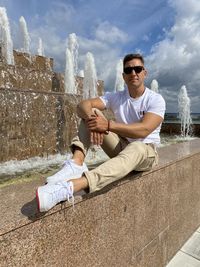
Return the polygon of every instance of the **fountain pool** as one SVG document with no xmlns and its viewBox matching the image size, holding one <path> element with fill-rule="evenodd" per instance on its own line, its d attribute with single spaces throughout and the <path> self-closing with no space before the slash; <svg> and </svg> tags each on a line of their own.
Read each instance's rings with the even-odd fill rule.
<svg viewBox="0 0 200 267">
<path fill-rule="evenodd" d="M 42 176 L 46 177 L 57 171 L 62 165 L 65 160 L 71 157 L 71 153 L 67 153 L 64 155 L 58 154 L 54 155 L 50 155 L 45 157 L 35 157 L 24 160 L 13 160 L 1 163 L 0 164 L 0 187 L 4 186 L 8 184 L 13 183 L 17 180 L 26 181 L 30 179 L 34 179 Z M 103 162 L 108 159 L 108 157 L 101 148 L 96 148 L 96 150 L 89 150 L 88 154 L 86 158 L 86 163 L 90 169 Z M 173 135 L 161 134 L 161 144 L 158 146 L 161 147 L 168 146 L 177 143 L 189 141 L 198 138 L 196 137 L 189 137 L 185 138 L 177 135 Z"/>
</svg>

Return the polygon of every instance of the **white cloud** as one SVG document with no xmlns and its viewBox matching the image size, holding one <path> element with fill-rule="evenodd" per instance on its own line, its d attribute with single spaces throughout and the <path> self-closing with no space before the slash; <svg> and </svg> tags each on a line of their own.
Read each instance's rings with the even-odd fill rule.
<svg viewBox="0 0 200 267">
<path fill-rule="evenodd" d="M 94 56 L 97 72 L 98 78 L 102 80 L 104 80 L 104 85 L 105 83 L 106 90 L 112 90 L 114 89 L 115 77 L 115 72 L 117 61 L 119 58 L 120 50 L 116 47 L 112 47 L 112 44 L 104 42 L 105 41 L 94 39 L 89 39 L 81 37 L 79 37 L 79 48 L 80 52 L 79 61 L 80 61 L 79 68 L 83 68 L 85 59 L 85 55 L 87 52 L 91 52 Z"/>
<path fill-rule="evenodd" d="M 99 40 L 112 44 L 119 42 L 123 43 L 127 41 L 128 37 L 126 33 L 125 33 L 115 26 L 110 24 L 110 23 L 106 21 L 101 23 L 97 26 L 97 28 L 95 33 L 95 37 Z"/>
<path fill-rule="evenodd" d="M 56 28 L 59 33 L 63 31 L 67 31 L 70 28 L 72 28 L 72 25 L 76 17 L 77 13 L 73 6 L 69 4 L 65 4 L 58 1 L 54 2 L 53 1 L 53 5 L 48 11 L 45 15 L 44 20 L 46 25 L 50 26 L 48 27 Z"/>
<path fill-rule="evenodd" d="M 174 25 L 166 35 L 166 38 L 158 43 L 153 47 L 152 52 L 147 58 L 147 62 L 150 73 L 149 79 L 156 78 L 159 82 L 160 86 L 168 89 L 170 93 L 175 92 L 178 94 L 179 89 L 184 83 L 188 89 L 190 97 L 193 97 L 199 93 L 196 87 L 200 85 L 199 81 L 200 81 L 199 75 L 200 69 L 199 57 L 200 45 L 200 2 L 197 0 L 188 1 L 184 0 L 170 0 L 170 2 L 176 10 L 176 17 Z M 199 105 L 192 102 L 192 111 L 199 109 Z M 170 100 L 174 105 L 176 110 L 175 102 L 176 102 L 175 98 Z M 169 96 L 167 96 L 167 103 L 169 99 Z"/>
<path fill-rule="evenodd" d="M 191 17 L 192 16 L 196 13 L 196 14 L 200 12 L 200 2 L 197 0 L 189 0 L 191 1 L 185 0 L 169 0 L 169 4 L 173 7 L 174 7 L 177 12 L 177 15 L 183 17 L 187 16 Z"/>
<path fill-rule="evenodd" d="M 66 40 L 69 34 L 74 32 L 78 36 L 79 44 L 79 69 L 83 67 L 86 53 L 89 52 L 93 53 L 95 59 L 98 77 L 105 81 L 106 89 L 112 90 L 114 86 L 115 72 L 115 68 L 119 59 L 131 51 L 140 51 L 146 53 L 146 60 L 149 71 L 149 77 L 147 83 L 154 79 L 158 80 L 161 90 L 169 103 L 170 109 L 176 106 L 176 96 L 181 86 L 185 84 L 188 89 L 188 94 L 191 98 L 192 105 L 195 110 L 198 109 L 196 99 L 199 94 L 200 80 L 199 54 L 200 48 L 200 0 L 171 0 L 165 1 L 155 0 L 146 8 L 149 3 L 149 0 L 127 0 L 125 6 L 122 0 L 111 1 L 107 2 L 106 0 L 98 1 L 89 0 L 87 1 L 79 0 L 75 1 L 47 0 L 40 2 L 36 0 L 31 0 L 29 4 L 24 5 L 16 4 L 14 0 L 0 0 L 0 3 L 5 3 L 9 9 L 8 16 L 12 15 L 14 18 L 11 23 L 11 32 L 14 38 L 14 47 L 18 48 L 21 46 L 18 31 L 17 19 L 24 13 L 31 38 L 31 53 L 35 54 L 37 50 L 39 37 L 42 38 L 46 55 L 54 58 L 55 70 L 64 72 L 65 58 Z M 158 40 L 163 40 L 154 45 L 149 56 L 147 54 L 152 43 Z M 176 17 L 172 27 L 172 19 L 174 15 L 172 7 L 176 13 Z M 107 9 L 102 8 L 106 4 Z"/>
<path fill-rule="evenodd" d="M 146 42 L 149 41 L 149 36 L 146 34 L 145 34 L 142 39 L 144 39 L 142 40 Z"/>
<path fill-rule="evenodd" d="M 80 45 L 80 62 L 83 66 L 84 55 L 89 51 L 93 53 L 96 61 L 100 63 L 98 70 L 98 74 L 105 73 L 103 63 L 107 65 L 106 60 L 110 54 L 115 55 L 115 60 L 117 61 L 119 52 L 119 48 L 122 42 L 124 43 L 126 38 L 126 34 L 116 26 L 108 22 L 102 22 L 99 18 L 91 23 L 90 18 L 93 16 L 92 13 L 87 5 L 83 7 L 82 12 L 79 12 L 80 7 L 75 8 L 75 6 L 58 1 L 56 2 L 51 2 L 42 18 L 37 12 L 26 21 L 31 38 L 31 53 L 36 54 L 37 53 L 39 38 L 42 38 L 45 52 L 45 55 L 54 58 L 54 62 L 55 70 L 64 72 L 65 60 L 66 40 L 69 34 L 73 32 L 77 34 Z M 15 47 L 15 49 L 20 49 L 22 45 L 21 42 L 21 38 L 19 32 L 19 21 L 12 21 L 12 29 Z M 103 78 L 107 75 L 101 75 Z M 115 47 L 113 47 L 113 43 L 115 43 Z M 114 60 L 114 55 L 111 59 Z"/>
<path fill-rule="evenodd" d="M 127 42 L 127 34 L 114 25 L 106 21 L 104 22 L 98 21 L 95 25 L 91 25 L 90 36 L 84 35 L 77 35 L 79 46 L 79 69 L 83 69 L 84 66 L 85 56 L 87 52 L 91 52 L 94 56 L 97 70 L 98 78 L 104 80 L 106 89 L 113 90 L 115 74 L 116 63 L 120 56 L 120 50 L 119 48 L 121 44 Z M 75 25 L 76 23 L 76 17 L 75 10 L 69 6 L 69 10 L 67 6 L 57 5 L 54 10 L 49 10 L 45 17 L 45 23 L 32 30 L 31 34 L 32 44 L 32 50 L 34 54 L 37 50 L 39 37 L 42 38 L 46 55 L 54 58 L 55 70 L 64 72 L 65 60 L 66 39 L 67 39 L 69 33 L 72 33 L 74 28 L 71 25 L 75 19 Z M 60 26 L 63 27 L 63 38 L 58 34 L 57 30 Z M 35 17 L 35 21 L 39 18 Z M 71 17 L 73 13 L 74 18 Z M 60 19 L 57 19 L 58 15 Z M 66 27 L 62 26 L 66 24 Z"/>
</svg>

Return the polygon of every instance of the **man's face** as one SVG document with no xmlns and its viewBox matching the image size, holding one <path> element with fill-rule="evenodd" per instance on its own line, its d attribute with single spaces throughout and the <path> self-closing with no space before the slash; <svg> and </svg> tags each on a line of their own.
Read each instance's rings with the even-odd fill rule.
<svg viewBox="0 0 200 267">
<path fill-rule="evenodd" d="M 144 68 L 143 63 L 139 60 L 141 59 L 133 59 L 125 63 L 124 69 L 128 68 L 128 67 L 132 67 L 139 66 L 143 67 L 143 69 L 139 68 L 139 70 L 136 69 L 136 70 L 129 68 L 129 71 L 131 73 L 126 74 L 124 71 L 123 76 L 123 77 L 129 89 L 133 88 L 139 88 L 144 84 L 144 80 L 147 74 L 147 72 Z M 141 72 L 137 73 L 137 71 L 139 71 Z"/>
</svg>

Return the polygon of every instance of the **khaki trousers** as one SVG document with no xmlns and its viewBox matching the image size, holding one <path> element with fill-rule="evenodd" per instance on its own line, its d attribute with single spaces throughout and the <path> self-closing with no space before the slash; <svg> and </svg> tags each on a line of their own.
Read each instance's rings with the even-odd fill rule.
<svg viewBox="0 0 200 267">
<path fill-rule="evenodd" d="M 88 181 L 89 185 L 89 191 L 92 192 L 99 190 L 109 184 L 124 177 L 129 173 L 134 170 L 139 171 L 149 171 L 152 167 L 158 163 L 158 155 L 155 148 L 152 144 L 147 144 L 137 141 L 129 143 L 127 139 L 121 137 L 114 133 L 110 132 L 108 135 L 104 135 L 104 139 L 102 147 L 105 153 L 111 158 L 99 166 L 92 170 L 84 173 L 84 174 Z M 89 133 L 83 120 L 82 120 L 79 126 L 78 136 L 73 139 L 71 145 L 72 152 L 73 152 L 74 146 L 78 147 L 84 152 L 85 156 L 91 144 L 90 143 Z M 97 112 L 103 116 L 103 114 L 99 111 Z"/>
</svg>

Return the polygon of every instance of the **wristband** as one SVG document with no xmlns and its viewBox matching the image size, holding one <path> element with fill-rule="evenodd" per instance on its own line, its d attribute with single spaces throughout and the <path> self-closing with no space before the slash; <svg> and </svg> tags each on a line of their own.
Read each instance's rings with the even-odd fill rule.
<svg viewBox="0 0 200 267">
<path fill-rule="evenodd" d="M 106 134 L 109 134 L 110 130 L 110 121 L 112 120 L 108 120 L 108 124 Z"/>
<path fill-rule="evenodd" d="M 107 130 L 105 132 L 106 135 L 108 135 L 110 130 L 110 120 L 107 120 L 108 122 Z"/>
<path fill-rule="evenodd" d="M 110 130 L 110 120 L 108 120 L 108 125 L 107 132 L 111 131 Z"/>
</svg>

